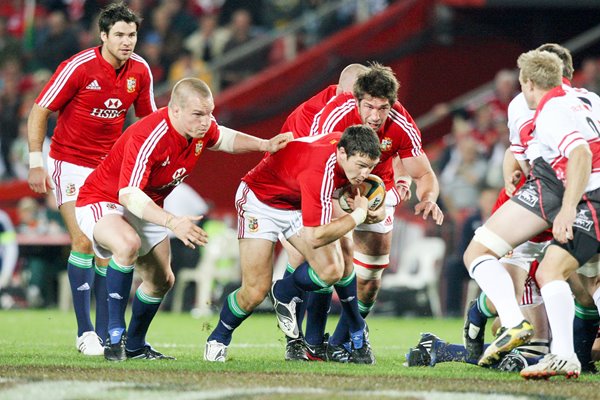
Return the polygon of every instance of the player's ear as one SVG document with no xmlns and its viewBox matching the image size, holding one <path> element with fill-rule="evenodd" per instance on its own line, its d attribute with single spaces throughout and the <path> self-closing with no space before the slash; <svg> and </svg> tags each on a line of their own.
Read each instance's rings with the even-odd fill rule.
<svg viewBox="0 0 600 400">
<path fill-rule="evenodd" d="M 106 42 L 108 38 L 108 34 L 105 32 L 100 32 L 100 38 L 103 43 L 105 43 Z"/>
<path fill-rule="evenodd" d="M 338 147 L 337 150 L 337 158 L 342 160 L 345 161 L 347 160 L 347 155 L 346 151 L 344 147 Z"/>
</svg>

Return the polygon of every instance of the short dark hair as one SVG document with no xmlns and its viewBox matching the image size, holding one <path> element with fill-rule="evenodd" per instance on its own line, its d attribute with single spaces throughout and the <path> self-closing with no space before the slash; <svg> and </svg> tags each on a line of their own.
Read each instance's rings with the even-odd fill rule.
<svg viewBox="0 0 600 400">
<path fill-rule="evenodd" d="M 367 71 L 358 76 L 353 88 L 353 94 L 358 101 L 362 100 L 367 94 L 375 98 L 385 98 L 389 101 L 390 105 L 393 105 L 397 99 L 397 93 L 400 85 L 392 69 L 375 62 L 369 64 Z"/>
<path fill-rule="evenodd" d="M 345 129 L 337 146 L 337 148 L 344 148 L 345 151 L 348 157 L 350 157 L 357 154 L 366 156 L 373 160 L 377 159 L 381 157 L 381 153 L 379 139 L 373 129 L 367 125 L 354 125 Z"/>
<path fill-rule="evenodd" d="M 141 18 L 138 16 L 122 2 L 113 3 L 101 10 L 98 23 L 100 31 L 108 34 L 110 30 L 116 22 L 123 21 L 127 23 L 127 24 L 134 23 L 136 24 L 136 29 L 138 30 L 141 23 Z"/>
<path fill-rule="evenodd" d="M 561 60 L 563 64 L 562 76 L 570 80 L 574 77 L 573 76 L 574 70 L 572 57 L 570 51 L 566 48 L 562 46 L 555 43 L 547 43 L 540 46 L 535 50 L 543 51 L 547 51 L 556 54 Z"/>
</svg>

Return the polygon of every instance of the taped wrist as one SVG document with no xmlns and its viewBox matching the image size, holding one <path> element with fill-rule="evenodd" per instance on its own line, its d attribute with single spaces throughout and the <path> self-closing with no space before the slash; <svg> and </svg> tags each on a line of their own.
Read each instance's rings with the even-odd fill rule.
<svg viewBox="0 0 600 400">
<path fill-rule="evenodd" d="M 367 215 L 367 211 L 361 208 L 357 208 L 357 209 L 353 211 L 350 215 L 354 220 L 356 225 L 357 226 L 363 223 L 366 219 Z"/>
<path fill-rule="evenodd" d="M 29 155 L 29 168 L 36 168 L 43 167 L 44 165 L 42 152 L 30 152 Z"/>
</svg>

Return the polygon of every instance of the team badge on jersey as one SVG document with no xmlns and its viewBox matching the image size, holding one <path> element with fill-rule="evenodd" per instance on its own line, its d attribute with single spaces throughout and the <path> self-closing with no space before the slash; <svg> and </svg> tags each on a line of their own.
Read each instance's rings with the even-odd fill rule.
<svg viewBox="0 0 600 400">
<path fill-rule="evenodd" d="M 391 150 L 392 146 L 392 139 L 388 137 L 384 137 L 381 141 L 380 146 L 380 150 L 383 151 L 387 151 Z"/>
<path fill-rule="evenodd" d="M 195 152 L 195 156 L 199 156 L 203 148 L 203 141 L 199 141 L 196 143 Z"/>
<path fill-rule="evenodd" d="M 116 204 L 108 202 L 107 204 L 106 202 L 106 208 L 110 210 L 116 210 L 117 208 Z"/>
<path fill-rule="evenodd" d="M 259 227 L 258 220 L 256 217 L 249 216 L 248 218 L 247 216 L 248 224 L 248 228 L 250 232 L 257 232 Z"/>
<path fill-rule="evenodd" d="M 128 93 L 133 93 L 136 89 L 136 82 L 137 84 L 136 78 L 132 77 L 129 77 L 127 80 L 127 89 Z"/>
<path fill-rule="evenodd" d="M 76 194 L 76 187 L 74 183 L 68 183 L 66 186 L 65 190 L 65 194 L 68 196 L 72 196 Z"/>
</svg>

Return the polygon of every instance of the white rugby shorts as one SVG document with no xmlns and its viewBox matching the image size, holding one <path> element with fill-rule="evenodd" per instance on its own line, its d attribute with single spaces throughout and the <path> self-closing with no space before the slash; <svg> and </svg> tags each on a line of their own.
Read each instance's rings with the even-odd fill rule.
<svg viewBox="0 0 600 400">
<path fill-rule="evenodd" d="M 398 192 L 395 187 L 386 192 L 386 196 L 384 205 L 386 214 L 384 220 L 378 223 L 372 224 L 368 224 L 364 223 L 359 225 L 354 229 L 357 231 L 365 231 L 379 233 L 384 234 L 389 232 L 393 230 L 394 216 L 395 212 L 395 208 L 400 202 L 400 197 Z"/>
<path fill-rule="evenodd" d="M 302 214 L 300 210 L 287 210 L 274 208 L 260 201 L 255 195 L 245 182 L 241 182 L 237 190 L 235 203 L 238 216 L 238 239 L 264 239 L 273 242 L 277 242 L 280 232 L 287 239 L 296 234 L 302 229 Z"/>
<path fill-rule="evenodd" d="M 109 259 L 112 255 L 111 251 L 99 245 L 94 239 L 93 233 L 96 224 L 104 215 L 115 214 L 123 216 L 127 221 L 137 232 L 141 240 L 141 246 L 138 255 L 141 256 L 148 254 L 153 248 L 167 237 L 167 228 L 162 226 L 147 222 L 137 217 L 125 209 L 122 205 L 109 202 L 99 202 L 75 208 L 77 222 L 81 230 L 92 243 L 94 252 L 99 258 Z"/>
<path fill-rule="evenodd" d="M 529 273 L 531 263 L 535 260 L 541 261 L 543 257 L 546 247 L 551 243 L 548 241 L 539 243 L 528 241 L 516 247 L 505 256 L 500 259 L 501 264 L 505 262 L 518 267 Z"/>
<path fill-rule="evenodd" d="M 52 157 L 48 156 L 48 173 L 54 185 L 53 192 L 57 202 L 58 207 L 67 202 L 76 201 L 79 190 L 89 175 L 95 169 L 77 165 L 63 161 L 53 159 Z"/>
</svg>

